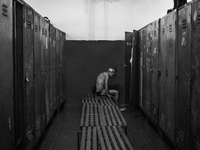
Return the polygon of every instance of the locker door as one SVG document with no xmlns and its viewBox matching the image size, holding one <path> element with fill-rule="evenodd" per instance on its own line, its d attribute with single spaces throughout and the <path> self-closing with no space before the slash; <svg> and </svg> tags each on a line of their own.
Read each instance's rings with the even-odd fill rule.
<svg viewBox="0 0 200 150">
<path fill-rule="evenodd" d="M 24 69 L 25 90 L 25 97 L 26 105 L 25 103 L 26 117 L 26 136 L 27 140 L 26 145 L 26 149 L 31 149 L 34 145 L 34 106 L 34 94 L 33 69 L 33 43 L 34 45 L 33 36 L 34 38 L 33 31 L 33 18 L 34 20 L 33 14 L 34 16 L 33 11 L 28 5 L 24 5 L 24 17 L 25 21 L 24 28 Z"/>
<path fill-rule="evenodd" d="M 49 94 L 50 90 L 50 78 L 49 69 L 50 71 L 49 65 L 50 61 L 49 63 L 50 59 L 49 52 L 49 20 L 45 20 L 44 26 L 45 26 L 45 52 L 44 51 L 45 57 L 44 55 L 45 63 L 45 98 L 46 114 L 46 119 L 47 125 L 50 119 L 49 110 L 50 104 L 49 106 L 50 92 Z"/>
<path fill-rule="evenodd" d="M 146 27 L 144 27 L 144 28 L 140 30 L 140 51 L 141 57 L 140 57 L 141 73 L 142 73 L 141 80 L 141 89 L 140 87 L 141 93 L 140 91 L 141 95 L 141 100 L 140 104 L 142 109 L 146 112 L 146 83 L 147 85 L 146 80 Z"/>
<path fill-rule="evenodd" d="M 200 63 L 200 43 L 199 41 L 200 37 L 199 32 L 200 34 L 200 2 L 199 0 L 195 2 L 193 2 L 192 7 L 192 50 L 192 73 L 191 96 L 191 149 L 200 149 L 200 106 Z"/>
<path fill-rule="evenodd" d="M 131 57 L 132 39 L 132 37 L 133 33 L 131 32 L 125 32 L 125 63 L 124 67 L 125 71 L 125 101 L 126 99 L 125 103 L 128 104 L 130 102 L 129 97 L 130 91 L 130 87 L 131 71 L 131 65 L 130 61 Z"/>
<path fill-rule="evenodd" d="M 158 59 L 159 37 L 159 20 L 156 20 L 156 21 L 152 23 L 151 35 L 152 41 L 152 54 L 151 71 L 150 69 L 151 75 L 151 116 L 153 120 L 157 125 L 158 123 L 158 73 L 159 75 L 158 68 L 159 68 Z"/>
<path fill-rule="evenodd" d="M 160 116 L 160 127 L 171 140 L 171 141 L 175 142 L 174 139 L 174 111 L 175 93 L 176 89 L 175 88 L 175 56 L 176 52 L 175 45 L 175 37 L 176 29 L 175 25 L 176 17 L 176 12 L 174 11 L 162 18 L 160 22 L 161 22 L 160 35 L 161 39 L 160 46 L 160 51 L 159 60 L 160 72 L 161 72 L 159 80 L 160 100 L 160 105 L 159 103 L 160 112 L 159 110 Z"/>
<path fill-rule="evenodd" d="M 42 133 L 45 130 L 46 126 L 46 104 L 45 99 L 46 101 L 45 96 L 46 88 L 45 83 L 46 79 L 45 72 L 45 21 L 43 17 L 41 15 L 40 20 L 40 45 L 41 49 L 40 47 L 41 57 L 41 68 L 40 72 L 41 76 L 40 78 L 41 90 L 41 104 L 40 102 L 41 107 L 42 123 Z"/>
<path fill-rule="evenodd" d="M 151 96 L 152 92 L 151 94 L 152 88 L 151 90 L 152 85 L 152 81 L 151 83 L 152 78 L 151 74 L 152 68 L 152 64 L 151 66 L 152 60 L 152 36 L 153 36 L 151 31 L 152 27 L 152 24 L 148 24 L 150 25 L 147 25 L 146 36 L 146 48 L 144 54 L 145 54 L 146 66 L 146 79 L 145 77 L 146 83 L 146 90 L 145 88 L 146 95 L 145 93 L 146 97 L 146 112 L 149 117 L 151 117 L 151 102 L 152 104 Z"/>
<path fill-rule="evenodd" d="M 130 103 L 133 108 L 137 108 L 135 107 L 139 106 L 139 79 L 140 81 L 139 74 L 139 66 L 140 52 L 138 46 L 138 41 L 139 35 L 138 31 L 134 30 L 133 31 L 132 45 L 131 52 L 131 72 L 130 89 Z"/>
<path fill-rule="evenodd" d="M 41 81 L 41 76 L 40 72 L 41 68 L 41 60 L 40 43 L 40 15 L 36 12 L 34 12 L 34 74 L 35 92 L 35 138 L 36 144 L 39 139 L 41 135 L 41 126 L 42 122 L 41 107 Z"/>
<path fill-rule="evenodd" d="M 1 119 L 0 128 L 1 129 L 0 140 L 1 149 L 14 149 L 14 136 L 15 138 L 14 131 L 14 113 L 13 84 L 13 43 L 13 37 L 12 30 L 13 32 L 12 12 L 12 1 L 10 0 L 1 0 L 0 3 L 0 12 L 1 10 L 0 17 L 0 53 L 1 51 L 0 58 L 0 71 L 1 69 L 0 78 L 0 87 L 1 85 L 0 92 L 0 115 Z"/>
<path fill-rule="evenodd" d="M 180 9 L 178 13 L 178 22 L 177 20 L 178 26 L 178 43 L 177 48 L 178 46 L 177 53 L 177 90 L 176 111 L 176 127 L 177 129 L 176 134 L 177 138 L 176 139 L 177 145 L 180 149 L 185 150 L 191 148 L 189 147 L 190 135 L 190 87 L 191 71 L 190 73 L 191 67 L 191 7 L 190 2 L 188 5 L 183 8 Z"/>
<path fill-rule="evenodd" d="M 50 42 L 49 50 L 50 54 L 50 120 L 53 116 L 54 109 L 55 95 L 55 30 L 53 26 L 53 25 L 50 24 L 50 40 L 49 38 Z"/>
</svg>

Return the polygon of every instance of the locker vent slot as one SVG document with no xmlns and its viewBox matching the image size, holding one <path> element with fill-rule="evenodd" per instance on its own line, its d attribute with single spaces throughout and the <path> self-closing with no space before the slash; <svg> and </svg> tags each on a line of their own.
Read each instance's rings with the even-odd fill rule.
<svg viewBox="0 0 200 150">
<path fill-rule="evenodd" d="M 45 120 L 45 114 L 43 114 L 42 119 L 43 123 Z"/>
<path fill-rule="evenodd" d="M 196 150 L 200 150 L 200 144 L 198 143 L 196 143 L 195 146 Z"/>
<path fill-rule="evenodd" d="M 49 110 L 47 108 L 47 115 L 49 115 Z"/>
<path fill-rule="evenodd" d="M 45 35 L 47 38 L 47 30 L 45 28 Z"/>
<path fill-rule="evenodd" d="M 157 109 L 154 107 L 153 111 L 156 116 L 157 113 Z"/>
<path fill-rule="evenodd" d="M 42 30 L 42 35 L 45 35 L 45 31 L 43 27 Z"/>
<path fill-rule="evenodd" d="M 39 26 L 35 25 L 35 30 L 36 34 L 38 31 L 38 27 Z"/>
<path fill-rule="evenodd" d="M 31 21 L 29 20 L 27 20 L 27 28 L 31 28 Z"/>
<path fill-rule="evenodd" d="M 169 32 L 172 32 L 172 25 L 169 25 Z"/>
<path fill-rule="evenodd" d="M 36 126 L 36 130 L 39 130 L 40 123 L 41 122 L 37 121 Z"/>
<path fill-rule="evenodd" d="M 156 37 L 156 31 L 154 31 L 154 37 Z"/>
<path fill-rule="evenodd" d="M 4 4 L 2 4 L 2 15 L 6 17 L 8 17 L 8 6 Z"/>
<path fill-rule="evenodd" d="M 179 140 L 180 138 L 183 142 L 184 140 L 184 133 L 185 132 L 181 131 L 179 133 Z"/>
<path fill-rule="evenodd" d="M 187 19 L 183 19 L 181 23 L 182 27 L 182 29 L 186 29 L 187 25 Z"/>
<path fill-rule="evenodd" d="M 197 17 L 197 24 L 200 24 L 200 14 L 198 14 Z"/>
<path fill-rule="evenodd" d="M 171 129 L 172 129 L 172 124 L 169 120 L 168 124 L 168 128 Z"/>
<path fill-rule="evenodd" d="M 165 32 L 165 28 L 162 29 L 162 34 L 164 35 Z"/>
<path fill-rule="evenodd" d="M 164 123 L 165 119 L 164 114 L 161 115 L 161 119 Z"/>
</svg>

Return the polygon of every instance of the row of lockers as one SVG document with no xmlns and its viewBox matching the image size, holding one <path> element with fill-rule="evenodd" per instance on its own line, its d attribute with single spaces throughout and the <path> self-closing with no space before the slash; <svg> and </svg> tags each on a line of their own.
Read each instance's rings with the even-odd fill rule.
<svg viewBox="0 0 200 150">
<path fill-rule="evenodd" d="M 178 9 L 155 21 L 147 25 L 139 30 L 139 39 L 140 61 L 140 106 L 145 113 L 153 122 L 159 126 L 161 130 L 170 140 L 178 148 L 182 150 L 190 150 L 200 149 L 200 70 L 200 0 L 194 0 L 191 2 L 186 4 Z"/>
<path fill-rule="evenodd" d="M 0 3 L 2 11 L 0 15 L 0 48 L 1 46 L 0 67 L 1 71 L 0 78 L 0 112 L 1 120 L 0 127 L 1 129 L 0 140 L 1 149 L 33 149 L 36 145 L 41 137 L 54 114 L 66 100 L 66 54 L 64 50 L 64 45 L 66 36 L 65 33 L 53 26 L 47 17 L 43 17 L 22 0 L 1 0 Z"/>
</svg>

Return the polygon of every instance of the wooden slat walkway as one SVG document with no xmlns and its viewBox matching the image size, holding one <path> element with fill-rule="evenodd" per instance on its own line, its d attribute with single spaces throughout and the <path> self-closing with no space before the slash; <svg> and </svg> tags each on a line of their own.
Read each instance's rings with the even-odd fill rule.
<svg viewBox="0 0 200 150">
<path fill-rule="evenodd" d="M 119 126 L 100 126 L 96 127 L 83 127 L 81 138 L 81 143 L 79 143 L 80 146 L 80 150 L 120 150 L 134 150 L 134 149 L 131 144 L 124 132 L 122 128 Z"/>
<path fill-rule="evenodd" d="M 126 122 L 119 109 L 117 106 L 105 106 L 99 105 L 96 103 L 84 103 L 82 107 L 82 111 L 80 125 L 81 129 L 84 126 L 121 126 L 126 128 L 127 126 Z"/>
<path fill-rule="evenodd" d="M 87 103 L 96 103 L 103 106 L 116 106 L 116 105 L 111 98 L 109 98 L 106 96 L 98 96 L 94 94 L 85 94 L 82 99 L 82 104 Z"/>
</svg>

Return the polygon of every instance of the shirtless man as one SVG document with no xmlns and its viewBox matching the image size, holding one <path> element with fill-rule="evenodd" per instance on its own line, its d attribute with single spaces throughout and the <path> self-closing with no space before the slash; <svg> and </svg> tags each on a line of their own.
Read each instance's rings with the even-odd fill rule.
<svg viewBox="0 0 200 150">
<path fill-rule="evenodd" d="M 178 8 L 187 3 L 187 0 L 173 0 L 174 4 L 174 7 L 173 8 L 168 10 L 167 13 L 169 13 L 174 10 Z"/>
<path fill-rule="evenodd" d="M 96 82 L 96 94 L 99 95 L 105 95 L 109 97 L 113 96 L 115 101 L 116 105 L 118 105 L 119 93 L 117 90 L 109 89 L 108 88 L 109 78 L 112 78 L 115 74 L 117 72 L 116 68 L 109 68 L 107 72 L 104 72 L 99 75 L 98 76 Z"/>
</svg>

